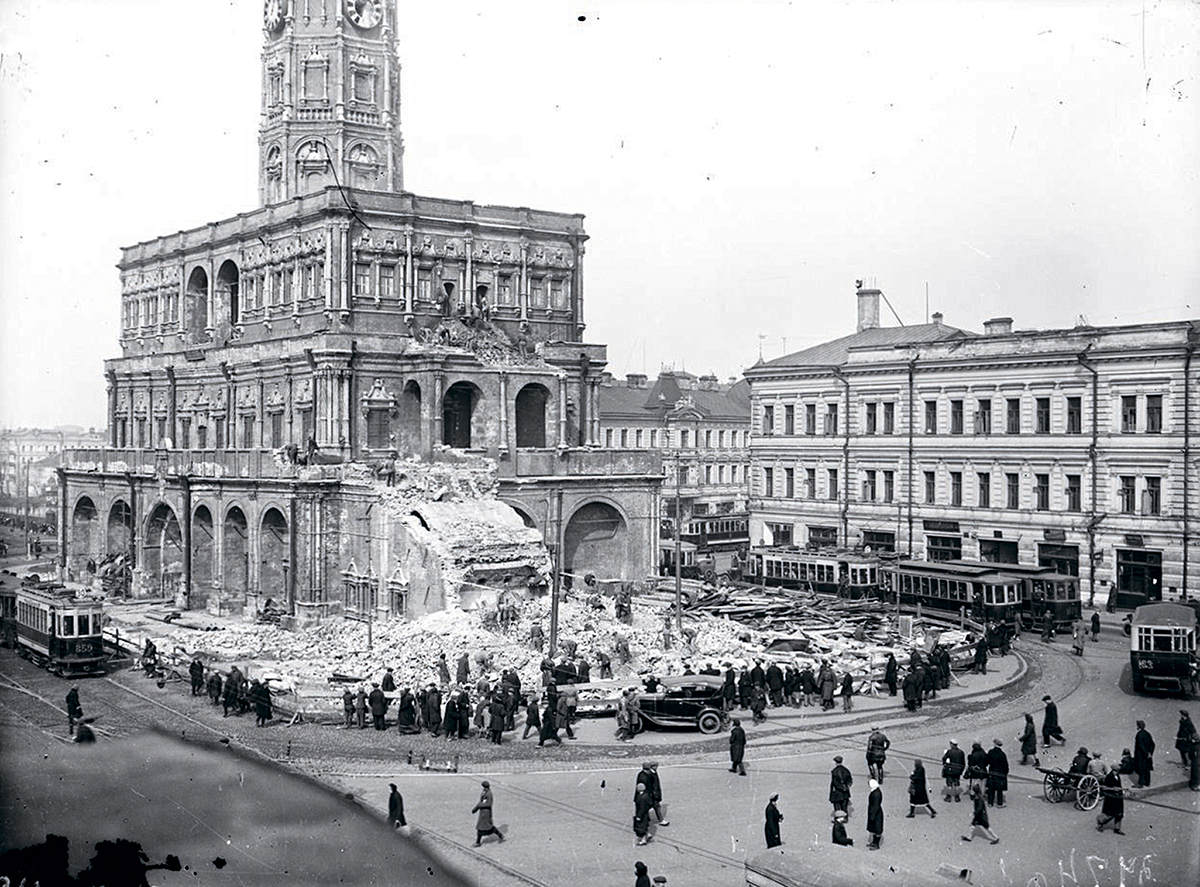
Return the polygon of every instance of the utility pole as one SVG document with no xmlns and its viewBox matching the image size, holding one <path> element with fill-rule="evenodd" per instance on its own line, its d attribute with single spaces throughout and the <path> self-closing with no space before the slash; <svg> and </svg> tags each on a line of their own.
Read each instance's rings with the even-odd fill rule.
<svg viewBox="0 0 1200 887">
<path fill-rule="evenodd" d="M 550 620 L 549 655 L 553 657 L 557 648 L 558 632 L 559 598 L 561 585 L 562 567 L 562 515 L 563 493 L 561 486 L 556 492 L 555 542 L 553 552 L 553 570 L 552 593 Z"/>
<path fill-rule="evenodd" d="M 675 465 L 675 484 L 674 527 L 675 591 L 676 627 L 678 634 L 682 638 L 682 598 L 681 575 L 681 502 L 680 490 L 681 482 L 681 458 L 677 457 Z"/>
</svg>

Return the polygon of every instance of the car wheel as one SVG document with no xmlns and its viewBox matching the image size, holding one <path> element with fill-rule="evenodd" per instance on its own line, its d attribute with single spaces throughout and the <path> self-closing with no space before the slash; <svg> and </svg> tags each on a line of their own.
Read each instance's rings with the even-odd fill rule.
<svg viewBox="0 0 1200 887">
<path fill-rule="evenodd" d="M 707 734 L 714 734 L 720 731 L 722 723 L 722 718 L 719 712 L 711 710 L 706 710 L 700 714 L 697 722 L 700 732 Z"/>
</svg>

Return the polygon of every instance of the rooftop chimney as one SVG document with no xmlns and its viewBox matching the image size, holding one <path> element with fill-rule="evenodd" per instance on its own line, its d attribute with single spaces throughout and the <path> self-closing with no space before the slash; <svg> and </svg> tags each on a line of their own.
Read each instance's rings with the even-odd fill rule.
<svg viewBox="0 0 1200 887">
<path fill-rule="evenodd" d="M 627 387 L 633 389 L 646 388 L 647 378 L 646 374 L 627 374 L 626 379 Z"/>
<path fill-rule="evenodd" d="M 880 305 L 881 291 L 874 288 L 864 289 L 861 281 L 858 281 L 857 298 L 858 317 L 857 328 L 858 332 L 879 327 Z"/>
<path fill-rule="evenodd" d="M 943 322 L 943 314 L 940 312 L 934 312 L 932 315 L 932 320 L 933 324 L 937 326 L 941 326 Z"/>
<path fill-rule="evenodd" d="M 601 373 L 601 386 L 608 387 L 613 384 L 613 374 L 609 371 L 605 371 Z"/>
<path fill-rule="evenodd" d="M 985 336 L 995 336 L 1011 334 L 1013 321 L 1012 317 L 999 317 L 984 321 Z"/>
<path fill-rule="evenodd" d="M 703 390 L 713 391 L 717 390 L 718 384 L 718 380 L 716 376 L 711 374 L 699 377 L 700 389 Z"/>
</svg>

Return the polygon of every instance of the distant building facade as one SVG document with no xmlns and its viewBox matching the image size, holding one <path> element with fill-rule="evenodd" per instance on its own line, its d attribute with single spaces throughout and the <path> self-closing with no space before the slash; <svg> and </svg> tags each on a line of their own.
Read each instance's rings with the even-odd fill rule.
<svg viewBox="0 0 1200 887">
<path fill-rule="evenodd" d="M 0 495 L 5 501 L 5 510 L 11 512 L 28 493 L 40 515 L 44 517 L 47 505 L 52 508 L 57 488 L 56 469 L 61 466 L 64 452 L 73 448 L 99 446 L 107 439 L 103 431 L 67 425 L 50 428 L 28 428 L 0 429 Z"/>
<path fill-rule="evenodd" d="M 1115 590 L 1124 604 L 1181 594 L 1196 587 L 1197 395 L 1193 357 L 1200 335 L 1200 321 L 1048 330 L 1014 330 L 1010 318 L 988 320 L 981 335 L 950 326 L 936 313 L 931 323 L 889 329 L 879 326 L 879 290 L 859 288 L 857 332 L 747 369 L 752 395 L 750 535 L 754 544 L 863 547 L 931 560 L 959 558 L 1050 565 L 1081 578 L 1086 595 L 1103 601 Z"/>
<path fill-rule="evenodd" d="M 421 197 L 403 190 L 395 0 L 353 4 L 286 0 L 265 8 L 259 155 L 261 207 L 241 215 L 124 248 L 121 258 L 121 357 L 108 361 L 108 447 L 75 453 L 63 486 L 64 570 L 77 575 L 86 562 L 123 552 L 134 564 L 135 592 L 176 596 L 182 605 L 234 611 L 258 607 L 266 598 L 312 617 L 344 611 L 351 590 L 370 584 L 371 603 L 354 606 L 396 616 L 383 588 L 395 569 L 397 535 L 383 525 L 370 486 L 354 485 L 334 463 L 363 463 L 382 477 L 407 456 L 448 464 L 484 456 L 498 463 L 498 496 L 559 555 L 563 570 L 636 578 L 651 568 L 656 550 L 648 516 L 657 516 L 658 467 L 649 455 L 598 453 L 600 379 L 607 349 L 583 341 L 583 216 Z M 523 569 L 493 571 L 520 584 Z"/>
<path fill-rule="evenodd" d="M 731 551 L 748 544 L 748 497 L 750 413 L 749 385 L 742 379 L 722 383 L 714 375 L 698 376 L 680 371 L 662 371 L 652 385 L 644 374 L 629 374 L 622 383 L 605 374 L 600 390 L 600 422 L 603 445 L 608 450 L 651 450 L 659 453 L 666 478 L 662 489 L 660 533 L 663 543 L 659 566 L 672 559 L 678 506 L 679 533 L 689 555 L 712 550 Z"/>
</svg>

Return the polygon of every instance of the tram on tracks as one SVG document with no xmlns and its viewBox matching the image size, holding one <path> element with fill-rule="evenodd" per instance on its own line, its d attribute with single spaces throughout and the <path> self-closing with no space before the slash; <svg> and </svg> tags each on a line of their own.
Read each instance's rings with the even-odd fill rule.
<svg viewBox="0 0 1200 887">
<path fill-rule="evenodd" d="M 963 612 L 979 622 L 1000 624 L 1015 632 L 1020 630 L 1021 593 L 1027 579 L 1006 570 L 1007 564 L 961 562 L 957 561 L 920 561 L 902 560 L 887 565 L 880 572 L 886 598 L 907 605 L 918 605 L 927 609 L 945 611 L 956 614 Z"/>
<path fill-rule="evenodd" d="M 1131 629 L 1131 677 L 1134 691 L 1139 693 L 1154 689 L 1173 691 L 1186 695 L 1194 690 L 1197 665 L 1197 611 L 1190 606 L 1172 603 L 1153 603 L 1138 607 L 1133 614 Z"/>
<path fill-rule="evenodd" d="M 78 596 L 75 591 L 58 582 L 24 582 L 15 592 L 14 610 L 15 642 L 19 653 L 40 666 L 62 676 L 103 673 L 105 660 L 102 634 L 103 604 L 100 600 Z"/>
<path fill-rule="evenodd" d="M 1023 630 L 1042 629 L 1048 609 L 1055 630 L 1069 632 L 1072 625 L 1081 618 L 1082 610 L 1079 577 L 1059 573 L 1050 567 L 1026 564 L 974 561 L 958 559 L 944 562 L 957 564 L 995 569 L 1021 578 L 1020 619 Z"/>
<path fill-rule="evenodd" d="M 0 579 L 0 642 L 3 646 L 11 648 L 16 646 L 16 610 L 17 588 L 10 578 Z"/>
<path fill-rule="evenodd" d="M 877 556 L 854 551 L 825 549 L 807 550 L 792 546 L 756 548 L 749 553 L 747 580 L 760 582 L 765 585 L 799 589 L 804 588 L 854 599 L 875 596 L 879 594 L 881 570 L 884 562 Z"/>
</svg>

